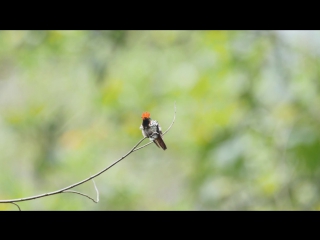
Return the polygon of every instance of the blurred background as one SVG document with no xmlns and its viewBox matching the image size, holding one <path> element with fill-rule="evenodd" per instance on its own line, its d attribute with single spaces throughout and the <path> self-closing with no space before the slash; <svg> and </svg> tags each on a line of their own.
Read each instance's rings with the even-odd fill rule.
<svg viewBox="0 0 320 240">
<path fill-rule="evenodd" d="M 320 210 L 320 204 L 320 31 L 0 31 L 0 200 L 27 197 L 57 190 L 82 180 L 100 171 L 128 152 L 142 137 L 140 129 L 142 111 L 149 111 L 152 118 L 158 120 L 165 131 L 171 123 L 174 115 L 174 101 L 178 111 L 175 123 L 164 139 L 168 149 L 164 151 L 153 144 L 134 153 L 95 179 L 100 195 L 100 201 L 97 205 L 89 199 L 75 194 L 61 194 L 20 203 L 21 210 Z M 74 190 L 96 197 L 93 182 L 89 181 Z M 0 204 L 0 210 L 18 210 L 13 204 Z"/>
</svg>

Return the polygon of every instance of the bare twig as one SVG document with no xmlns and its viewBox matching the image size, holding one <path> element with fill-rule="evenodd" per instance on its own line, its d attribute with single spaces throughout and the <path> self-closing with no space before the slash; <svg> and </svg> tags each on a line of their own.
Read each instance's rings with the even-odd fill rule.
<svg viewBox="0 0 320 240">
<path fill-rule="evenodd" d="M 95 189 L 97 194 L 97 198 L 96 202 L 99 202 L 99 192 L 97 187 L 96 186 L 94 179 L 92 179 L 92 180 L 94 184 Z"/>
<path fill-rule="evenodd" d="M 176 115 L 176 105 L 174 101 L 174 116 L 173 120 L 171 124 L 168 128 L 163 134 L 164 135 L 170 130 L 175 121 Z"/>
<path fill-rule="evenodd" d="M 97 173 L 83 180 L 59 190 L 34 196 L 23 198 L 14 199 L 6 200 L 0 200 L 0 203 L 10 203 L 16 205 L 19 209 L 21 211 L 20 207 L 15 203 L 18 202 L 33 200 L 39 198 L 50 196 L 57 194 L 64 193 L 73 193 L 81 195 L 86 197 L 90 199 L 96 203 L 99 202 L 99 192 L 93 179 L 109 169 L 118 163 L 132 153 L 152 143 L 152 142 L 146 144 L 139 148 L 137 148 L 141 143 L 143 141 L 147 138 L 145 137 L 144 137 L 126 154 L 116 161 L 104 169 Z M 97 200 L 95 200 L 87 195 L 76 191 L 70 190 L 68 189 L 71 189 L 84 183 L 92 179 L 93 180 L 94 186 L 97 193 Z M 176 110 L 176 106 L 174 102 L 174 110 L 175 108 L 173 121 L 169 127 L 163 134 L 164 135 L 169 131 L 173 124 L 175 120 Z"/>
<path fill-rule="evenodd" d="M 19 210 L 20 212 L 21 210 L 18 204 L 17 204 L 13 202 L 9 202 L 17 206 Z"/>
<path fill-rule="evenodd" d="M 122 160 L 133 152 L 133 150 L 147 137 L 145 137 L 139 141 L 129 152 L 113 163 L 101 171 L 81 181 L 59 190 L 47 193 L 34 196 L 30 197 L 22 198 L 18 199 L 4 200 L 0 200 L 0 203 L 9 203 L 25 201 L 31 200 L 35 199 L 49 196 L 65 192 L 67 190 L 71 189 L 88 181 L 98 176 L 109 169 Z"/>
<path fill-rule="evenodd" d="M 86 197 L 92 200 L 93 202 L 97 203 L 99 202 L 95 200 L 89 196 L 85 194 L 81 193 L 77 191 L 69 190 L 61 192 L 64 193 L 73 193 L 81 195 Z"/>
<path fill-rule="evenodd" d="M 85 194 L 81 193 L 77 191 L 69 190 L 61 192 L 63 193 L 73 193 L 81 195 L 86 197 L 92 200 L 93 202 L 98 203 L 99 201 L 99 192 L 96 186 L 94 179 L 92 179 L 97 195 L 97 200 L 95 200 L 89 196 Z"/>
</svg>

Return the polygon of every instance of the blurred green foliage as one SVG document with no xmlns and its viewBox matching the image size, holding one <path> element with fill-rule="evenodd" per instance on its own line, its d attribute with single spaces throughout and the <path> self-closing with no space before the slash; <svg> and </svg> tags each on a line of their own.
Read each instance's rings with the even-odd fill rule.
<svg viewBox="0 0 320 240">
<path fill-rule="evenodd" d="M 143 137 L 139 129 L 142 111 L 150 111 L 152 118 L 158 120 L 165 131 L 173 119 L 175 100 L 177 107 L 176 121 L 169 133 L 164 137 L 168 149 L 164 152 L 153 144 L 148 147 L 134 153 L 96 179 L 96 184 L 100 192 L 100 202 L 96 204 L 86 198 L 73 194 L 64 194 L 18 203 L 23 210 L 291 210 L 320 210 L 320 124 L 320 31 L 0 31 L 0 200 L 27 197 L 60 189 L 86 178 L 109 165 L 129 151 Z M 94 197 L 95 191 L 91 181 L 74 189 Z M 9 204 L 0 204 L 0 210 L 16 210 L 16 206 Z"/>
</svg>

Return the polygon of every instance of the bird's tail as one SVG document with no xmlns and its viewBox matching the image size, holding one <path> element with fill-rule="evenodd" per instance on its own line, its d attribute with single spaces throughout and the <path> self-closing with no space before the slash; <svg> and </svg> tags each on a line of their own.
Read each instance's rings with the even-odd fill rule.
<svg viewBox="0 0 320 240">
<path fill-rule="evenodd" d="M 164 150 L 168 149 L 167 148 L 161 136 L 159 134 L 158 138 L 155 139 L 154 142 L 157 146 L 162 148 Z"/>
</svg>

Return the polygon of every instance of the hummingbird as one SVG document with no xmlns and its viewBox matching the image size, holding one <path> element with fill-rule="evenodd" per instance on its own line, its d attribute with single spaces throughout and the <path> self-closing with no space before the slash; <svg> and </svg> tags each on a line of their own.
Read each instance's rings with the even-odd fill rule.
<svg viewBox="0 0 320 240">
<path fill-rule="evenodd" d="M 152 120 L 150 117 L 150 113 L 148 112 L 144 112 L 142 115 L 142 123 L 140 127 L 141 130 L 144 137 L 147 137 L 152 141 L 160 148 L 160 147 L 164 150 L 168 149 L 167 148 L 162 138 L 162 132 L 161 128 L 159 124 L 156 120 Z"/>
</svg>

